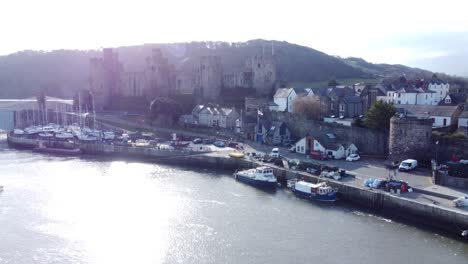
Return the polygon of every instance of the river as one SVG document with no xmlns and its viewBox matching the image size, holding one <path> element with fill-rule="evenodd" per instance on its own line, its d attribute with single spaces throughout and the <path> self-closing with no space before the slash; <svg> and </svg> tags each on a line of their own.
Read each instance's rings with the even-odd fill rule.
<svg viewBox="0 0 468 264">
<path fill-rule="evenodd" d="M 9 149 L 3 136 L 0 140 L 0 185 L 4 185 L 4 191 L 0 195 L 0 263 L 167 263 L 464 263 L 468 263 L 468 244 L 434 231 L 382 217 L 374 213 L 340 203 L 332 204 L 313 203 L 298 199 L 286 190 L 268 193 L 237 182 L 225 172 L 129 161 L 92 158 L 73 158 L 57 157 Z"/>
</svg>

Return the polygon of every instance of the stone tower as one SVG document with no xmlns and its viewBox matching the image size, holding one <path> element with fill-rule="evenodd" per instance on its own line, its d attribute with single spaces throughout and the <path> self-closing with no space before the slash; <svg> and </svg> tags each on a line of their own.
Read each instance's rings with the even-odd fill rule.
<svg viewBox="0 0 468 264">
<path fill-rule="evenodd" d="M 390 123 L 389 148 L 389 158 L 393 161 L 401 161 L 405 159 L 418 159 L 425 158 L 429 149 L 432 130 L 432 120 L 428 118 L 418 119 L 419 118 L 397 117 L 392 117 Z"/>
<path fill-rule="evenodd" d="M 222 85 L 223 77 L 223 69 L 220 56 L 202 56 L 201 58 L 199 67 L 197 71 L 198 75 L 198 88 L 196 94 L 200 96 L 202 99 L 212 101 L 217 101 L 220 95 Z"/>
<path fill-rule="evenodd" d="M 173 65 L 169 63 L 167 58 L 163 56 L 161 49 L 152 49 L 152 55 L 146 59 L 146 63 L 145 74 L 147 81 L 147 87 L 145 93 L 146 96 L 151 97 L 148 99 L 152 99 L 156 97 L 167 97 L 172 94 L 175 90 L 175 69 Z"/>
<path fill-rule="evenodd" d="M 90 61 L 90 67 L 89 80 L 90 90 L 92 94 L 96 109 L 102 110 L 110 105 L 112 98 L 120 94 L 121 84 L 121 76 L 123 71 L 123 67 L 118 58 L 118 53 L 114 52 L 112 48 L 105 48 L 103 51 L 103 58 L 92 58 Z"/>
<path fill-rule="evenodd" d="M 276 80 L 276 64 L 274 56 L 267 57 L 263 56 L 254 56 L 247 61 L 247 68 L 250 68 L 252 71 L 252 85 L 256 92 L 260 96 L 267 96 L 271 94 L 274 89 L 274 87 Z"/>
</svg>

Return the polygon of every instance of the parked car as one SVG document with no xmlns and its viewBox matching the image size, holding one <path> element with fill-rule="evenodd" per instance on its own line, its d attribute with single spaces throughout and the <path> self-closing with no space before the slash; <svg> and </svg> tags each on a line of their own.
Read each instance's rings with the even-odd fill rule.
<svg viewBox="0 0 468 264">
<path fill-rule="evenodd" d="M 408 171 L 412 170 L 416 168 L 418 164 L 416 160 L 412 159 L 409 159 L 402 161 L 400 165 L 399 166 L 399 170 L 402 171 Z"/>
<path fill-rule="evenodd" d="M 328 158 L 325 153 L 315 151 L 311 151 L 310 156 L 313 159 L 320 160 L 324 160 L 328 159 Z"/>
<path fill-rule="evenodd" d="M 195 144 L 202 144 L 203 142 L 204 141 L 200 138 L 195 138 L 192 142 Z"/>
<path fill-rule="evenodd" d="M 223 148 L 224 146 L 225 148 L 225 143 L 222 141 L 216 141 L 212 144 L 215 145 L 217 147 Z"/>
<path fill-rule="evenodd" d="M 271 153 L 271 157 L 279 158 L 280 157 L 279 148 L 273 148 Z"/>
<path fill-rule="evenodd" d="M 353 154 L 349 155 L 346 159 L 346 161 L 351 161 L 349 162 L 356 161 L 360 160 L 360 156 L 357 154 Z"/>
</svg>

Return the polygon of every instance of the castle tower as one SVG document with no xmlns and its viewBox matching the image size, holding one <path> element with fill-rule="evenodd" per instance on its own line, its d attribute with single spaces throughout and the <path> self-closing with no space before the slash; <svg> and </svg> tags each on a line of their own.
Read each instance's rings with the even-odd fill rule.
<svg viewBox="0 0 468 264">
<path fill-rule="evenodd" d="M 247 61 L 247 67 L 252 70 L 252 85 L 256 92 L 260 96 L 267 96 L 271 94 L 274 89 L 274 86 L 277 78 L 276 73 L 276 63 L 274 57 L 255 56 L 251 58 Z"/>
<path fill-rule="evenodd" d="M 110 48 L 103 49 L 103 58 L 92 58 L 90 61 L 90 67 L 89 80 L 90 90 L 92 94 L 96 109 L 102 110 L 110 105 L 112 98 L 119 95 L 120 93 L 121 75 L 123 70 L 122 65 L 119 61 L 117 53 Z"/>
<path fill-rule="evenodd" d="M 428 118 L 423 119 L 402 117 L 392 117 L 390 123 L 389 148 L 389 158 L 393 161 L 401 161 L 405 159 L 416 159 L 425 158 L 425 156 L 428 152 L 430 144 L 430 139 L 432 131 L 432 120 Z"/>
<path fill-rule="evenodd" d="M 198 73 L 198 89 L 197 93 L 202 99 L 213 101 L 217 101 L 220 94 L 222 85 L 223 77 L 223 69 L 220 56 L 202 56 L 201 58 L 199 67 L 197 71 Z"/>
<path fill-rule="evenodd" d="M 161 49 L 152 49 L 152 55 L 146 59 L 146 66 L 145 73 L 147 81 L 147 88 L 145 94 L 150 97 L 150 99 L 157 97 L 166 97 L 170 95 L 174 92 L 175 88 L 175 70 L 174 66 L 170 64 L 167 58 L 163 56 Z"/>
</svg>

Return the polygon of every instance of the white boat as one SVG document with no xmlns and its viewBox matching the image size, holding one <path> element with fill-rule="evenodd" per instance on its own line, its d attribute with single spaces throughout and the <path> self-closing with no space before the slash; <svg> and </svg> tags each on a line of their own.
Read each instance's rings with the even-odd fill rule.
<svg viewBox="0 0 468 264">
<path fill-rule="evenodd" d="M 39 136 L 43 138 L 50 138 L 54 136 L 52 133 L 42 132 L 43 133 L 39 133 Z"/>
<path fill-rule="evenodd" d="M 59 139 L 72 139 L 74 137 L 73 134 L 64 132 L 60 133 L 55 134 L 55 137 Z"/>
<path fill-rule="evenodd" d="M 468 196 L 463 196 L 461 197 L 460 197 L 454 200 L 453 201 L 456 207 L 468 207 Z"/>
<path fill-rule="evenodd" d="M 103 136 L 105 140 L 111 140 L 115 139 L 115 133 L 113 132 L 103 132 Z"/>
<path fill-rule="evenodd" d="M 254 169 L 250 169 L 236 172 L 235 171 L 234 176 L 237 180 L 256 187 L 273 189 L 277 187 L 277 178 L 273 173 L 273 169 L 269 167 L 263 166 L 265 167 L 258 167 Z"/>
<path fill-rule="evenodd" d="M 13 132 L 15 135 L 23 135 L 25 132 L 23 130 L 19 129 L 14 129 Z"/>
<path fill-rule="evenodd" d="M 334 202 L 337 198 L 337 190 L 326 184 L 328 183 L 324 182 L 315 184 L 303 181 L 299 181 L 290 183 L 291 191 L 296 195 L 310 200 L 325 201 L 329 201 Z"/>
</svg>

